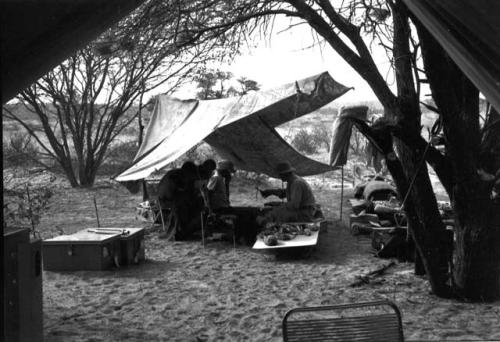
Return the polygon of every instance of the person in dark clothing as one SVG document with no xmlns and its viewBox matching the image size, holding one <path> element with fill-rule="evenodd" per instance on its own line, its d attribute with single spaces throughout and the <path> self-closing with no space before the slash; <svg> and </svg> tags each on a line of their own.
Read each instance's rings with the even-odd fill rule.
<svg viewBox="0 0 500 342">
<path fill-rule="evenodd" d="M 193 162 L 187 161 L 179 168 L 169 170 L 161 180 L 158 187 L 158 198 L 161 206 L 165 212 L 164 218 L 174 214 L 178 223 L 176 229 L 175 239 L 183 239 L 189 236 L 196 228 L 196 214 L 203 205 L 198 199 L 199 194 L 196 188 L 195 183 L 198 178 L 198 168 Z M 162 232 L 159 237 L 163 237 L 166 233 Z M 171 222 L 167 218 L 166 222 Z"/>
<path fill-rule="evenodd" d="M 235 234 L 236 240 L 241 243 L 252 244 L 255 240 L 258 232 L 255 223 L 256 218 L 260 213 L 260 208 L 252 207 L 237 207 L 231 206 L 230 195 L 230 183 L 233 175 L 236 171 L 232 162 L 226 160 L 218 163 L 217 168 L 213 173 L 208 183 L 205 191 L 206 195 L 206 200 L 209 213 L 209 217 L 215 218 L 219 215 L 235 215 L 236 217 L 234 224 L 236 229 Z"/>
<path fill-rule="evenodd" d="M 183 178 L 183 171 L 179 168 L 175 168 L 168 171 L 162 178 L 158 186 L 158 198 L 162 208 L 170 208 L 174 206 L 176 199 L 183 190 L 184 189 Z"/>
<path fill-rule="evenodd" d="M 212 159 L 208 159 L 198 166 L 198 172 L 200 180 L 203 180 L 208 181 L 212 175 L 217 166 L 216 162 Z"/>
<path fill-rule="evenodd" d="M 224 160 L 224 161 L 219 162 L 216 169 L 209 180 L 207 186 L 207 204 L 209 213 L 225 208 L 230 207 L 230 203 L 229 196 L 230 198 L 229 186 L 232 176 L 232 174 L 236 171 L 232 162 Z"/>
</svg>

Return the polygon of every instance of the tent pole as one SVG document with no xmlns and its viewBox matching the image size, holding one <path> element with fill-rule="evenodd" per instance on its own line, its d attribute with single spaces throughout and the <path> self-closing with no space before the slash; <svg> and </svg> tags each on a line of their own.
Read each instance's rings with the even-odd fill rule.
<svg viewBox="0 0 500 342">
<path fill-rule="evenodd" d="M 341 192 L 340 205 L 340 209 L 339 220 L 342 221 L 342 217 L 343 203 L 343 199 L 344 181 L 344 168 L 342 164 L 341 169 Z"/>
</svg>

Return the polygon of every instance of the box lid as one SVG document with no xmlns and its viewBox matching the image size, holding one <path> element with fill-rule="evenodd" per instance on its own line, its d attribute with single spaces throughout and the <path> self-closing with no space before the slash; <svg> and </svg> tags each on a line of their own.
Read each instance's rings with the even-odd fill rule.
<svg viewBox="0 0 500 342">
<path fill-rule="evenodd" d="M 86 230 L 96 231 L 100 233 L 119 233 L 120 235 L 120 239 L 123 239 L 134 238 L 144 231 L 144 228 L 130 228 L 110 227 L 102 227 L 98 228 L 89 228 Z"/>
<path fill-rule="evenodd" d="M 121 234 L 121 231 L 104 231 L 96 230 L 96 228 L 87 228 L 89 229 L 82 230 L 70 235 L 62 235 L 49 239 L 43 241 L 44 244 L 69 244 L 67 243 L 76 244 L 92 244 L 108 242 L 119 238 Z"/>
<path fill-rule="evenodd" d="M 4 227 L 3 232 L 4 237 L 9 237 L 17 235 L 23 236 L 29 236 L 30 229 L 29 228 L 21 227 L 12 227 L 6 226 L 8 227 Z"/>
</svg>

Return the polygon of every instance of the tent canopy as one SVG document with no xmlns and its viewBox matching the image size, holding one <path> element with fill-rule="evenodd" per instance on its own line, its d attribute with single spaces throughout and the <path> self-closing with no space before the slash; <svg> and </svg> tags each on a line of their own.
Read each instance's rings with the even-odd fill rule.
<svg viewBox="0 0 500 342">
<path fill-rule="evenodd" d="M 6 102 L 74 53 L 98 37 L 102 33 L 144 2 L 144 0 L 68 0 L 64 1 L 44 0 L 2 0 L 0 15 L 2 27 L 0 31 L 2 46 L 1 81 L 2 104 Z"/>
<path fill-rule="evenodd" d="M 252 92 L 244 96 L 212 100 L 181 100 L 164 95 L 158 97 L 153 114 L 147 128 L 144 140 L 131 166 L 114 179 L 123 182 L 143 179 L 172 162 L 198 143 L 203 140 L 212 146 L 222 157 L 233 161 L 237 168 L 266 174 L 272 177 L 277 177 L 274 168 L 279 161 L 288 160 L 296 169 L 298 174 L 304 176 L 322 173 L 333 169 L 332 167 L 305 157 L 284 141 L 276 131 L 275 127 L 316 110 L 336 99 L 350 89 L 335 81 L 328 73 L 324 73 L 314 76 L 267 91 Z"/>
<path fill-rule="evenodd" d="M 498 110 L 500 110 L 500 23 L 499 17 L 500 11 L 500 1 L 480 0 L 459 1 L 455 0 L 403 0 L 410 10 L 435 38 L 457 65 L 493 105 Z"/>
</svg>

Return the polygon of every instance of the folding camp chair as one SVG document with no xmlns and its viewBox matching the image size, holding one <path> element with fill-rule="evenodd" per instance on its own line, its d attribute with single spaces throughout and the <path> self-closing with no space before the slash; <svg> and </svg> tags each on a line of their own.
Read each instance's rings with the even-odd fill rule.
<svg viewBox="0 0 500 342">
<path fill-rule="evenodd" d="M 204 212 L 201 212 L 201 216 L 202 244 L 205 248 L 205 237 L 209 234 L 219 233 L 220 234 L 232 235 L 233 249 L 235 249 L 236 243 L 236 228 L 235 223 L 236 219 L 236 215 L 228 214 L 217 214 L 210 219 Z"/>
<path fill-rule="evenodd" d="M 235 249 L 236 243 L 236 228 L 235 224 L 237 217 L 236 215 L 232 214 L 215 213 L 215 215 L 209 216 L 208 213 L 208 204 L 206 195 L 200 188 L 201 199 L 202 197 L 205 209 L 200 212 L 201 231 L 202 243 L 203 247 L 205 247 L 206 238 L 209 234 L 220 233 L 218 234 L 232 235 L 233 249 Z"/>
<path fill-rule="evenodd" d="M 395 304 L 387 300 L 329 306 L 296 308 L 289 311 L 285 314 L 282 323 L 283 338 L 285 342 L 314 341 L 347 341 L 358 342 L 363 341 L 378 342 L 404 341 L 401 317 L 401 313 Z"/>
<path fill-rule="evenodd" d="M 156 197 L 150 197 L 147 201 L 142 203 L 138 209 L 146 211 L 145 215 L 143 214 L 142 216 L 146 217 L 150 225 L 149 228 L 152 228 L 159 224 L 160 227 L 160 234 L 162 238 L 169 240 L 174 238 L 179 222 L 174 210 L 167 208 L 163 208 L 158 198 Z"/>
</svg>

